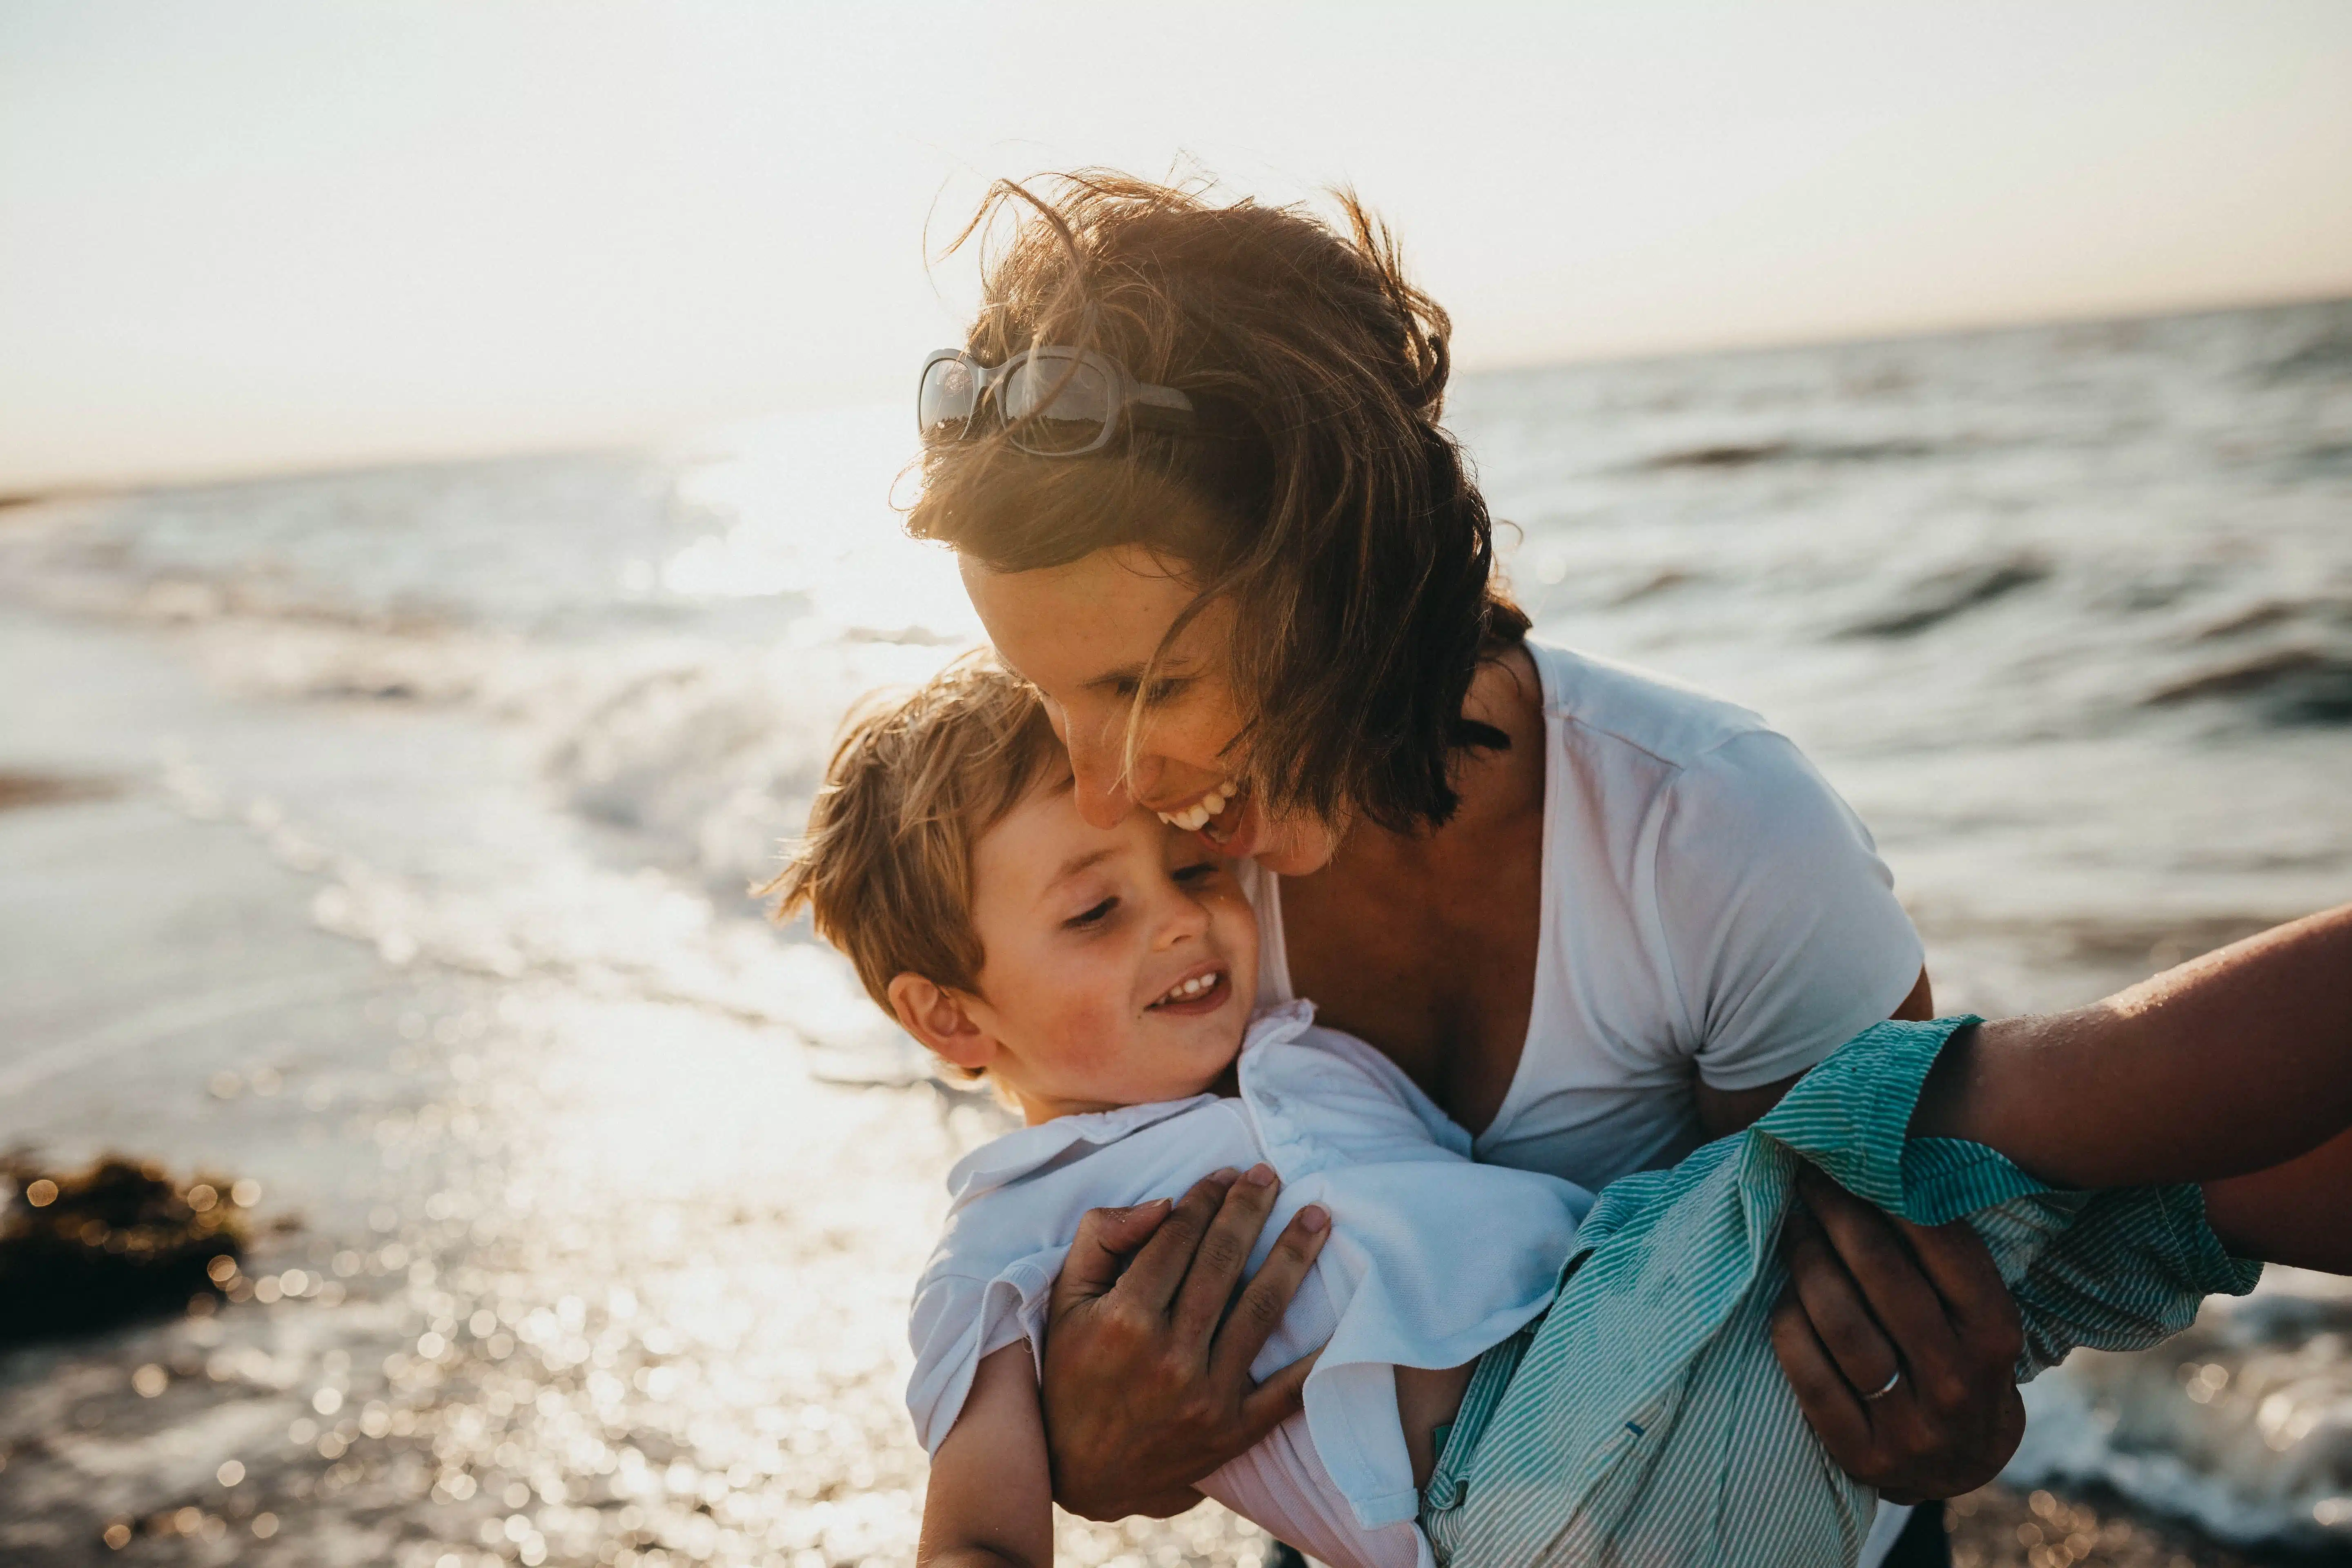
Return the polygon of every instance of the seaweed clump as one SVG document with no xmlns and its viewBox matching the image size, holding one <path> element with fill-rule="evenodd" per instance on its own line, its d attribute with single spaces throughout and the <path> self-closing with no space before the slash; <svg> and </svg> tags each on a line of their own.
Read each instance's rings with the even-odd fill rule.
<svg viewBox="0 0 2352 1568">
<path fill-rule="evenodd" d="M 109 1154 L 79 1173 L 45 1171 L 19 1159 L 0 1160 L 0 1173 L 11 1202 L 0 1220 L 0 1347 L 42 1338 L 91 1332 L 134 1318 L 183 1312 L 194 1297 L 225 1295 L 250 1237 L 247 1208 L 255 1189 L 202 1174 L 184 1186 L 154 1165 Z"/>
</svg>

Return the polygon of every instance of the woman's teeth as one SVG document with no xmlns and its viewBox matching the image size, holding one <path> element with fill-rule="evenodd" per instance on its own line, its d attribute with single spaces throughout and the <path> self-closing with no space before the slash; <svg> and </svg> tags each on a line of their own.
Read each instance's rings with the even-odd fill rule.
<svg viewBox="0 0 2352 1568">
<path fill-rule="evenodd" d="M 1184 810 L 1175 813 L 1160 812 L 1157 814 L 1162 821 L 1186 831 L 1198 831 L 1223 811 L 1230 801 L 1238 794 L 1239 785 L 1231 781 L 1225 781 Z"/>
<path fill-rule="evenodd" d="M 1221 972 L 1181 982 L 1159 997 L 1152 1005 L 1157 1005 L 1196 999 L 1215 988 L 1223 980 Z"/>
</svg>

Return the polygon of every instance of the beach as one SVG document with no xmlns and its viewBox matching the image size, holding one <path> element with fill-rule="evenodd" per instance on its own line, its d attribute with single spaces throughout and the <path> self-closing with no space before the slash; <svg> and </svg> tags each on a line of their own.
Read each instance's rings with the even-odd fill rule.
<svg viewBox="0 0 2352 1568">
<path fill-rule="evenodd" d="M 870 686 L 917 679 L 977 637 L 950 560 L 899 535 L 889 500 L 913 441 L 896 408 L 793 416 L 657 453 L 539 457 L 16 502 L 0 519 L 0 1143 L 67 1166 L 110 1150 L 255 1182 L 255 1246 L 227 1301 L 162 1322 L 0 1353 L 0 1557 L 13 1563 L 877 1564 L 911 1563 L 923 1469 L 902 1405 L 905 1299 L 945 1207 L 946 1166 L 1007 1123 L 987 1099 L 940 1086 L 806 930 L 772 930 L 749 890 L 803 816 L 840 711 Z M 1450 407 L 1499 518 L 1510 581 L 1544 636 L 1669 673 L 1752 706 L 1795 737 L 1870 825 L 1927 942 L 1940 1011 L 2016 1012 L 2074 1005 L 2352 889 L 2352 304 L 1476 375 Z M 2284 1273 L 2147 1357 L 2080 1357 L 2028 1391 L 2033 1426 L 2011 1472 L 1956 1521 L 1961 1563 L 2244 1563 L 2352 1557 L 2352 1292 Z M 1170 1522 L 1060 1526 L 1068 1562 L 1256 1565 L 1264 1540 L 1213 1506 Z"/>
</svg>

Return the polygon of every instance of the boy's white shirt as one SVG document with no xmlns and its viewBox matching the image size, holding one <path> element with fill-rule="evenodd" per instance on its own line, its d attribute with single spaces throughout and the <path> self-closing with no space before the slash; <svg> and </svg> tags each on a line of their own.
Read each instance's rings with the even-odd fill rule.
<svg viewBox="0 0 2352 1568">
<path fill-rule="evenodd" d="M 1211 1170 L 1270 1163 L 1284 1185 L 1248 1267 L 1255 1270 L 1297 1209 L 1316 1202 L 1332 1214 L 1332 1236 L 1251 1372 L 1260 1378 L 1321 1347 L 1325 1353 L 1306 1384 L 1304 1414 L 1202 1483 L 1201 1489 L 1335 1568 L 1394 1568 L 1430 1562 L 1395 1399 L 1393 1368 L 1460 1366 L 1507 1337 L 1545 1310 L 1591 1194 L 1557 1178 L 1471 1162 L 1471 1139 L 1388 1059 L 1358 1039 L 1313 1026 L 1311 1004 L 1294 1003 L 1265 1012 L 1250 1025 L 1239 1060 L 1237 1100 L 1211 1095 L 1058 1119 L 991 1141 L 950 1172 L 950 1215 L 911 1306 L 909 1409 L 925 1448 L 935 1453 L 961 1412 L 982 1358 L 1024 1337 L 1041 1357 L 1051 1287 L 1086 1210 L 1177 1196 Z"/>
</svg>

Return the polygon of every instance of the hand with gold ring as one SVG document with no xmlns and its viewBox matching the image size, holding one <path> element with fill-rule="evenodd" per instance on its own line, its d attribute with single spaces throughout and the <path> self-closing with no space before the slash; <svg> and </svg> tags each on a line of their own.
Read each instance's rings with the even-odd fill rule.
<svg viewBox="0 0 2352 1568">
<path fill-rule="evenodd" d="M 1895 1503 L 1956 1496 L 1992 1479 L 2014 1450 L 2025 1424 L 2012 1371 L 2023 1338 L 2016 1310 L 1981 1240 L 1965 1224 L 1932 1229 L 1894 1220 L 1806 1166 L 1781 1240 L 1790 1284 L 1772 1321 L 1772 1345 L 1809 1423 L 1837 1467 Z"/>
</svg>

